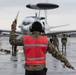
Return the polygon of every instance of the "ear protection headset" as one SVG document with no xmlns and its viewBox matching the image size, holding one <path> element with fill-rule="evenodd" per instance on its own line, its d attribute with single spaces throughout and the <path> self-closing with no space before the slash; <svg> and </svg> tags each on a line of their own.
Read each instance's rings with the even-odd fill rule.
<svg viewBox="0 0 76 75">
<path fill-rule="evenodd" d="M 31 32 L 35 31 L 44 32 L 44 29 L 42 25 L 39 21 L 35 21 L 35 22 L 31 24 L 33 25 L 29 28 Z"/>
</svg>

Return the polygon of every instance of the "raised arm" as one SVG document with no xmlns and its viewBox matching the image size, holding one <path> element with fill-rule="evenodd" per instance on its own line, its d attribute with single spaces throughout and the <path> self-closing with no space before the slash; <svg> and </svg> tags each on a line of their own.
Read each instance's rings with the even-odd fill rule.
<svg viewBox="0 0 76 75">
<path fill-rule="evenodd" d="M 11 29 L 9 41 L 11 45 L 23 46 L 23 37 L 19 38 L 21 39 L 16 39 L 17 37 L 16 32 L 16 28 L 17 24 L 16 20 L 14 21 L 13 22 L 11 26 Z"/>
</svg>

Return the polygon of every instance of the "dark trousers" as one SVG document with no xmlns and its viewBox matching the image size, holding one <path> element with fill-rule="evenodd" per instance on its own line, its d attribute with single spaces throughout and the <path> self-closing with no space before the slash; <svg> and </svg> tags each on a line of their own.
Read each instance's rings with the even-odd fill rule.
<svg viewBox="0 0 76 75">
<path fill-rule="evenodd" d="M 44 70 L 37 71 L 33 71 L 25 70 L 25 75 L 46 75 L 47 69 L 46 67 Z"/>
</svg>

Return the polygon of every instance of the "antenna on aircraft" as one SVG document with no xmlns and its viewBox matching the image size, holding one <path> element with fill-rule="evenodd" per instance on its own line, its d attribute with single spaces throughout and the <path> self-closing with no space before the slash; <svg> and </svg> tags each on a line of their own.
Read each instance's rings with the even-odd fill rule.
<svg viewBox="0 0 76 75">
<path fill-rule="evenodd" d="M 45 10 L 45 21 L 47 25 L 47 10 Z M 47 4 L 47 0 L 46 0 L 46 2 Z"/>
</svg>

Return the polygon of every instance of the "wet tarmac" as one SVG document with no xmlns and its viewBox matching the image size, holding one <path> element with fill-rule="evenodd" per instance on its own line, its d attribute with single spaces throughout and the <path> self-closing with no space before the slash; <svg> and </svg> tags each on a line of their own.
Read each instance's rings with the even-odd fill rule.
<svg viewBox="0 0 76 75">
<path fill-rule="evenodd" d="M 11 54 L 7 54 L 3 52 L 0 52 L 0 75 L 25 75 L 24 62 L 24 58 L 23 51 L 21 47 L 18 47 L 18 51 L 19 50 L 17 54 L 17 57 L 18 61 L 12 61 L 11 58 L 12 57 Z M 46 65 L 48 69 L 47 74 L 48 75 L 76 75 L 76 70 L 73 70 L 66 67 L 63 67 L 64 64 L 54 58 L 48 53 L 46 55 L 47 62 L 46 60 L 47 64 Z M 66 57 L 75 68 L 76 68 L 76 38 L 70 38 L 72 37 L 68 38 L 67 46 L 67 50 L 66 53 L 67 51 L 66 55 L 67 53 Z M 0 37 L 0 48 L 8 49 L 11 50 L 11 44 L 10 46 L 8 39 L 9 41 L 9 37 Z M 59 44 L 60 42 L 59 46 L 61 52 L 61 42 L 59 37 Z"/>
</svg>

